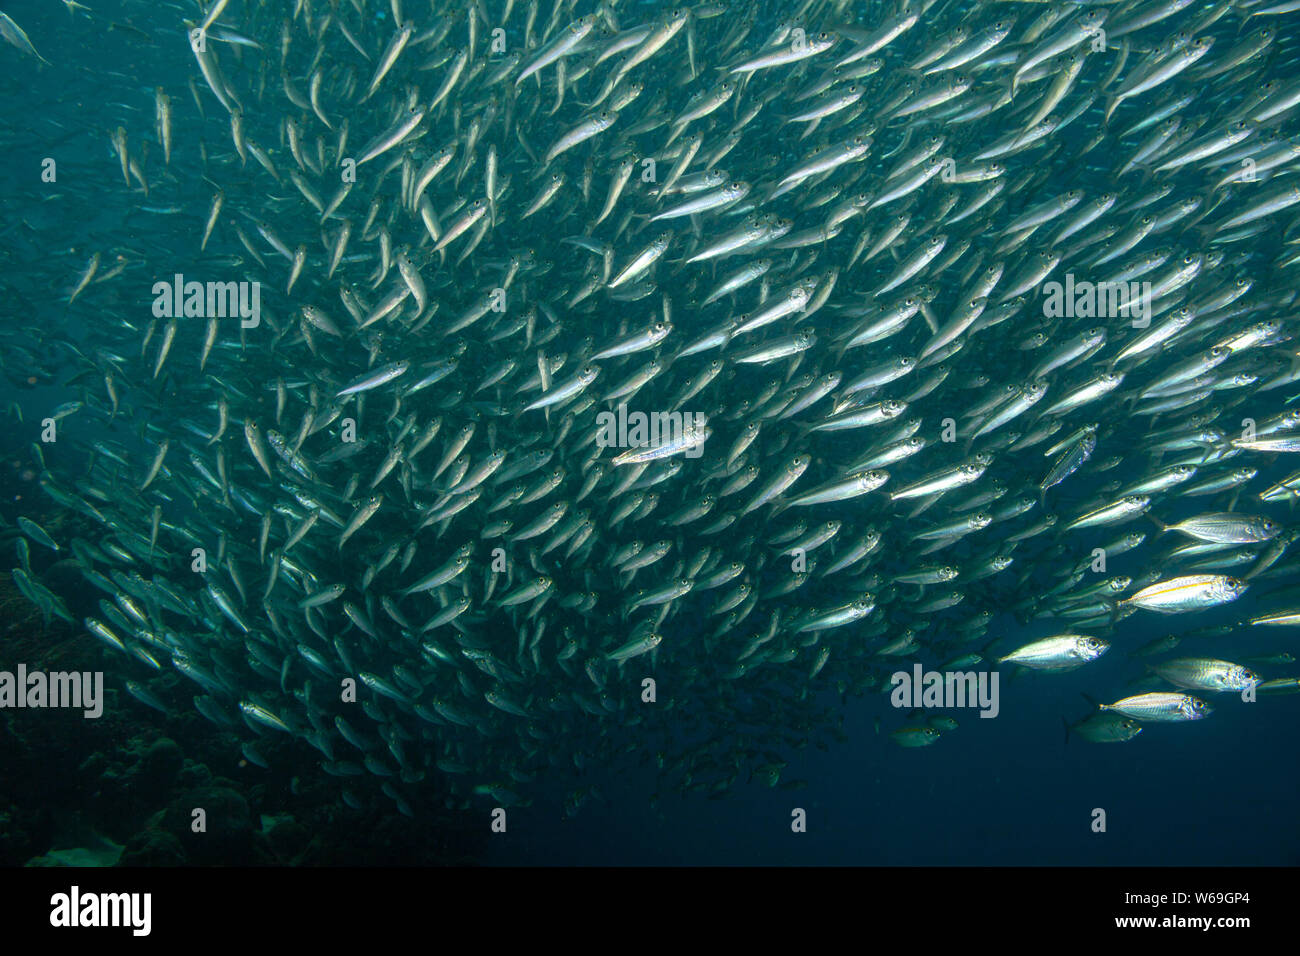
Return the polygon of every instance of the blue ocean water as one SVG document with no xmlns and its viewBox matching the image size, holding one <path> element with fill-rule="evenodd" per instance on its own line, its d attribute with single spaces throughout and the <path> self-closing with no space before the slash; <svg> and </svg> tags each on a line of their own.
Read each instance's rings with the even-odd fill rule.
<svg viewBox="0 0 1300 956">
<path fill-rule="evenodd" d="M 961 725 L 933 746 L 905 751 L 872 728 L 877 716 L 900 723 L 884 700 L 851 701 L 844 707 L 847 742 L 794 755 L 782 778 L 807 780 L 807 788 L 792 792 L 750 783 L 717 800 L 666 794 L 653 811 L 645 803 L 658 786 L 654 772 L 612 777 L 591 774 L 608 799 L 589 803 L 577 819 L 565 819 L 558 798 L 512 811 L 509 835 L 490 842 L 487 861 L 516 864 L 622 865 L 830 865 L 1211 866 L 1294 865 L 1300 861 L 1300 826 L 1295 819 L 1296 768 L 1286 755 L 1300 704 L 1295 697 L 1264 698 L 1250 705 L 1222 694 L 1210 719 L 1191 724 L 1149 725 L 1130 743 L 1102 745 L 1064 737 L 1062 715 L 1076 721 L 1090 709 L 1081 694 L 1119 685 L 1124 662 L 1102 658 L 1094 672 L 1057 675 L 1033 675 L 1001 683 L 1001 716 L 982 720 L 971 711 L 948 711 Z M 1228 638 L 1204 651 L 1230 658 L 1274 650 L 1285 640 Z M 1164 630 L 1130 618 L 1113 637 L 1116 657 Z M 791 833 L 791 813 L 796 807 L 808 810 L 807 833 Z M 1096 809 L 1105 810 L 1105 832 L 1093 831 Z"/>
</svg>

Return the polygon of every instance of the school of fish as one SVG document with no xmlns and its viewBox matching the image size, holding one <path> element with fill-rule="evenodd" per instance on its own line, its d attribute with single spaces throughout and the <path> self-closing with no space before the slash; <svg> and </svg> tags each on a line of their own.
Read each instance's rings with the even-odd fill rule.
<svg viewBox="0 0 1300 956">
<path fill-rule="evenodd" d="M 359 803 L 380 798 L 413 815 L 424 800 L 526 802 L 538 780 L 570 781 L 576 810 L 584 768 L 654 760 L 664 789 L 721 794 L 755 776 L 776 786 L 790 750 L 841 728 L 841 695 L 888 695 L 894 671 L 1015 669 L 1024 682 L 1130 655 L 1123 679 L 1098 682 L 1096 710 L 1069 729 L 1094 742 L 1128 741 L 1153 723 L 1201 720 L 1236 697 L 1297 692 L 1291 654 L 1233 661 L 1236 637 L 1300 626 L 1300 605 L 1279 594 L 1296 574 L 1289 518 L 1300 489 L 1300 357 L 1294 335 L 1300 245 L 1300 3 L 1283 0 L 1134 0 L 1112 3 L 790 0 L 786 4 L 363 0 L 149 4 L 159 40 L 188 48 L 190 76 L 160 74 L 138 113 L 107 114 L 96 189 L 105 208 L 148 207 L 157 234 L 47 257 L 42 314 L 10 318 L 0 348 L 11 381 L 44 374 L 55 323 L 83 328 L 60 343 L 65 405 L 19 409 L 61 534 L 24 515 L 13 582 L 47 615 L 77 622 L 123 657 L 131 695 L 162 710 L 158 682 L 182 683 L 198 711 L 262 763 L 261 740 L 293 737 Z M 56 56 L 2 13 L 6 55 L 37 70 Z M 89 588 L 56 594 L 39 573 L 43 553 L 73 558 Z M 956 721 L 917 718 L 894 733 L 902 746 L 935 744 Z M 1170 626 L 1240 600 L 1251 612 L 1172 634 Z M 1121 648 L 1116 625 L 1139 614 L 1154 640 Z M 258 283 L 256 321 L 233 309 L 235 285 Z M 78 455 L 42 445 L 76 424 Z M 650 441 L 643 416 L 683 425 Z M 1139 289 L 1127 309 L 1095 291 Z"/>
</svg>

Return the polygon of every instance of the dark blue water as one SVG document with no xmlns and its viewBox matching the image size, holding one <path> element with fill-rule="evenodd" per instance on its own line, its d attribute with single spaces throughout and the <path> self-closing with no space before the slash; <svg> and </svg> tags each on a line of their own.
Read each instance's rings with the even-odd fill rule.
<svg viewBox="0 0 1300 956">
<path fill-rule="evenodd" d="M 592 864 L 1065 865 L 1293 865 L 1300 862 L 1293 735 L 1300 712 L 1300 696 L 1268 697 L 1248 705 L 1230 695 L 1215 696 L 1213 716 L 1195 724 L 1148 724 L 1136 739 L 1120 744 L 1065 743 L 1061 717 L 1081 718 L 1089 709 L 1080 693 L 1113 687 L 1133 668 L 1118 656 L 1157 634 L 1163 623 L 1130 619 L 1115 634 L 1111 653 L 1085 674 L 1027 675 L 1002 684 L 1001 716 L 982 720 L 971 711 L 949 711 L 961 725 L 931 747 L 904 750 L 872 729 L 877 714 L 898 725 L 886 701 L 852 701 L 845 707 L 848 743 L 793 756 L 782 777 L 809 781 L 802 791 L 737 786 L 723 801 L 665 795 L 656 812 L 646 809 L 647 796 L 658 788 L 654 773 L 598 781 L 608 800 L 588 804 L 579 819 L 567 820 L 554 800 L 511 810 L 508 836 L 492 838 L 488 859 L 495 862 Z M 1203 653 L 1233 659 L 1287 645 L 1287 639 L 1231 639 L 1230 648 L 1204 646 Z M 807 833 L 791 833 L 791 811 L 807 809 Z M 1106 832 L 1092 832 L 1095 809 L 1105 810 Z"/>
</svg>

